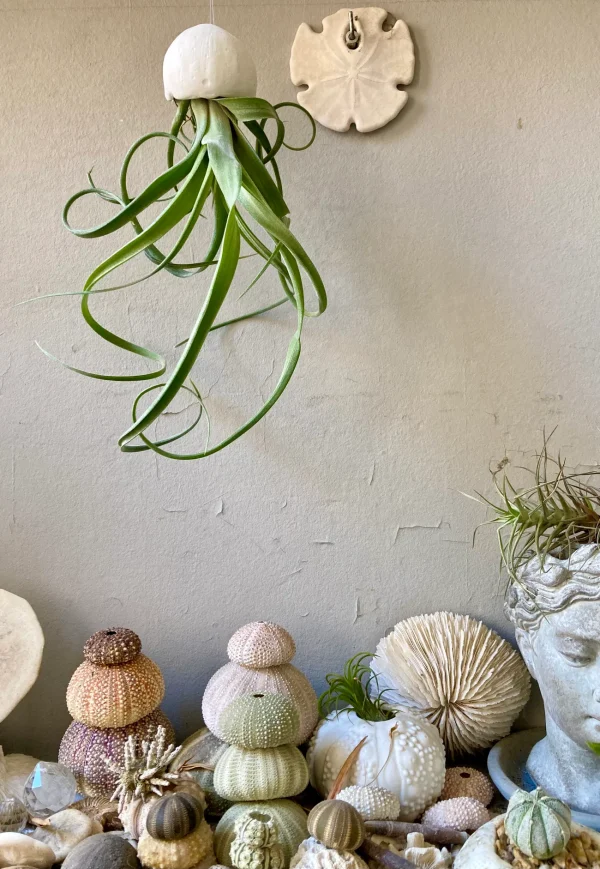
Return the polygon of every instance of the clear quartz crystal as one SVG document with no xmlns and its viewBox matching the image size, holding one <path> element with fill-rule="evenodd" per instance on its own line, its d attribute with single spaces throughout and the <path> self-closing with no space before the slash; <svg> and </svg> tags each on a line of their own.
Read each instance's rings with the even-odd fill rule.
<svg viewBox="0 0 600 869">
<path fill-rule="evenodd" d="M 63 764 L 41 761 L 35 767 L 24 785 L 24 798 L 26 806 L 32 816 L 45 818 L 68 807 L 75 799 L 77 794 L 77 783 L 71 771 Z"/>
<path fill-rule="evenodd" d="M 27 825 L 28 817 L 28 812 L 26 807 L 21 801 L 14 797 L 2 795 L 0 798 L 0 832 L 22 832 Z"/>
</svg>

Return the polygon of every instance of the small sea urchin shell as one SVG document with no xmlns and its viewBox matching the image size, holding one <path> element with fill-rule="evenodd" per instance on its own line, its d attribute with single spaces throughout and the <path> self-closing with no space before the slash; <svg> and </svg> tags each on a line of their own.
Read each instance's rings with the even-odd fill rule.
<svg viewBox="0 0 600 869">
<path fill-rule="evenodd" d="M 438 802 L 425 811 L 422 818 L 422 825 L 436 827 L 445 827 L 462 831 L 472 832 L 482 826 L 490 820 L 489 812 L 482 803 L 475 799 L 468 797 L 459 797 Z"/>
<path fill-rule="evenodd" d="M 271 748 L 286 744 L 294 743 L 297 737 L 299 728 L 299 715 L 292 701 L 286 697 L 279 694 L 258 694 L 242 695 L 232 702 L 222 713 L 219 719 L 219 727 L 226 743 L 248 749 Z"/>
<path fill-rule="evenodd" d="M 355 807 L 364 820 L 394 820 L 398 818 L 401 809 L 399 797 L 387 789 L 378 787 L 354 785 L 343 789 L 336 798 L 344 801 Z"/>
<path fill-rule="evenodd" d="M 254 669 L 262 669 L 288 663 L 293 659 L 296 649 L 294 641 L 290 634 L 282 627 L 274 623 L 257 621 L 244 625 L 233 634 L 227 646 L 227 653 L 230 660 L 242 666 Z"/>
<path fill-rule="evenodd" d="M 490 804 L 494 796 L 494 787 L 488 776 L 476 769 L 465 767 L 454 767 L 446 769 L 444 787 L 439 800 L 444 800 L 461 797 L 471 797 L 478 800 L 486 807 Z"/>
<path fill-rule="evenodd" d="M 378 677 L 378 690 L 385 690 L 385 700 L 391 706 L 419 712 L 438 728 L 450 756 L 472 752 L 491 745 L 509 733 L 512 724 L 530 696 L 530 678 L 524 663 L 519 654 L 504 640 L 480 622 L 467 616 L 441 612 L 409 618 L 398 623 L 390 634 L 379 642 L 372 665 Z"/>
<path fill-rule="evenodd" d="M 146 821 L 146 829 L 153 838 L 168 841 L 172 841 L 184 838 L 194 831 L 198 826 L 203 818 L 203 805 L 194 797 L 185 793 L 168 793 L 153 804 Z"/>
<path fill-rule="evenodd" d="M 114 665 L 127 663 L 133 660 L 141 653 L 142 645 L 139 636 L 132 630 L 125 628 L 111 628 L 94 633 L 86 642 L 83 650 L 84 658 L 93 663 L 103 665 Z"/>
<path fill-rule="evenodd" d="M 311 811 L 307 820 L 308 831 L 312 837 L 328 848 L 345 851 L 353 851 L 360 847 L 366 837 L 366 832 L 364 822 L 361 816 L 354 806 L 343 800 L 333 799 L 320 802 Z"/>
<path fill-rule="evenodd" d="M 138 843 L 138 856 L 143 865 L 149 869 L 190 869 L 198 864 L 210 854 L 212 846 L 212 832 L 206 821 L 202 820 L 196 829 L 184 838 L 170 841 L 155 839 L 147 832 L 142 835 Z"/>
</svg>

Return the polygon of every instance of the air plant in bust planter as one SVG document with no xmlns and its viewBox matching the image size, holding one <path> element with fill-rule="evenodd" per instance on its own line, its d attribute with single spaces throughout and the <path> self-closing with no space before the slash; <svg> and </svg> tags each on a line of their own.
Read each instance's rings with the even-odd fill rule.
<svg viewBox="0 0 600 869">
<path fill-rule="evenodd" d="M 222 449 L 251 428 L 270 410 L 286 388 L 298 361 L 304 317 L 320 315 L 328 303 L 322 281 L 315 266 L 291 230 L 275 155 L 285 143 L 285 128 L 277 110 L 290 102 L 274 106 L 256 96 L 256 72 L 252 59 L 238 39 L 215 25 L 201 24 L 182 32 L 169 47 L 164 60 L 165 97 L 178 105 L 170 132 L 154 132 L 141 137 L 128 151 L 121 170 L 119 195 L 97 187 L 89 173 L 90 186 L 71 197 L 64 207 L 63 222 L 72 233 L 85 239 L 106 236 L 130 225 L 136 235 L 99 264 L 88 277 L 80 294 L 82 315 L 93 331 L 112 345 L 152 361 L 156 370 L 140 374 L 114 375 L 96 373 L 66 365 L 71 370 L 97 379 L 121 381 L 151 381 L 164 375 L 167 367 L 163 356 L 107 330 L 89 310 L 92 294 L 120 290 L 164 271 L 178 277 L 189 277 L 215 267 L 205 300 L 179 358 L 166 382 L 148 386 L 134 399 L 133 422 L 118 441 L 124 452 L 148 450 L 177 459 L 199 459 Z M 257 413 L 224 440 L 199 452 L 183 455 L 164 450 L 165 445 L 187 434 L 199 422 L 203 409 L 201 393 L 189 376 L 211 331 L 268 311 L 289 301 L 295 308 L 296 329 L 288 347 L 285 363 L 274 391 Z M 221 323 L 215 322 L 234 280 L 240 257 L 241 239 L 264 262 L 252 285 L 269 269 L 275 269 L 284 293 L 281 299 L 257 311 Z M 160 137 L 167 139 L 167 168 L 134 198 L 129 194 L 128 171 L 133 156 L 146 141 Z M 163 413 L 182 389 L 194 395 L 199 409 L 194 422 L 180 433 L 155 442 L 146 435 L 149 426 Z M 117 213 L 100 225 L 89 229 L 72 228 L 68 219 L 74 202 L 93 194 L 118 207 Z M 198 262 L 179 262 L 177 258 L 201 217 L 212 211 L 212 237 L 204 257 Z M 138 280 L 111 286 L 98 286 L 102 280 L 143 251 L 155 268 Z M 317 293 L 316 311 L 305 310 L 303 271 Z M 161 213 L 143 228 L 141 218 L 148 208 L 161 203 Z M 164 236 L 177 227 L 179 236 L 169 250 L 161 250 Z M 137 413 L 142 397 L 158 390 L 149 407 Z M 276 132 L 271 142 L 265 128 L 268 120 L 274 121 Z M 255 232 L 259 226 L 270 240 L 267 245 Z M 176 146 L 183 148 L 184 156 L 175 163 Z M 311 145 L 316 131 L 313 120 L 312 129 Z"/>
</svg>

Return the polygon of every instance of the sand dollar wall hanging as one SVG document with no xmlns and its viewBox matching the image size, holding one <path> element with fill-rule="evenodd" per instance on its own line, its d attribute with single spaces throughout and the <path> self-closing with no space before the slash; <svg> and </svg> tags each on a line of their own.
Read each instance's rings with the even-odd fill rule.
<svg viewBox="0 0 600 869">
<path fill-rule="evenodd" d="M 413 80 L 415 61 L 414 48 L 408 27 L 403 21 L 397 20 L 391 29 L 384 28 L 389 12 L 377 6 L 352 9 L 342 9 L 324 19 L 322 32 L 316 32 L 306 23 L 300 24 L 293 44 L 290 64 L 291 78 L 295 86 L 306 85 L 308 89 L 298 92 L 298 102 L 323 126 L 339 132 L 346 132 L 354 122 L 358 132 L 370 132 L 383 126 L 397 116 L 408 100 L 408 94 L 398 86 L 408 84 Z"/>
</svg>

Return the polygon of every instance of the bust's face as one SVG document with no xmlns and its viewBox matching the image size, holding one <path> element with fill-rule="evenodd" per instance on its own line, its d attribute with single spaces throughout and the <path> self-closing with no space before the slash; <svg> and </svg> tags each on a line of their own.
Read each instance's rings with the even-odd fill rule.
<svg viewBox="0 0 600 869">
<path fill-rule="evenodd" d="M 580 601 L 572 604 L 561 612 L 549 615 L 543 618 L 537 631 L 530 636 L 519 630 L 518 640 L 531 673 L 538 681 L 544 700 L 546 716 L 551 717 L 556 725 L 574 741 L 584 748 L 588 742 L 600 742 L 600 601 Z"/>
</svg>

